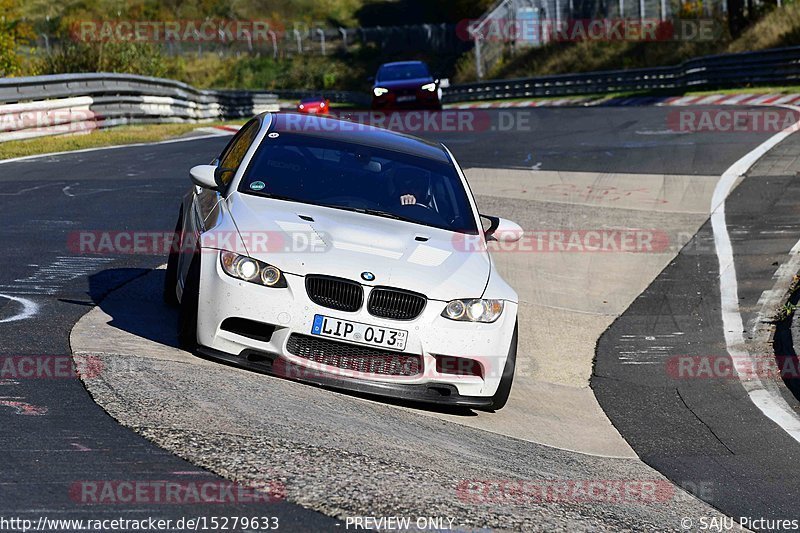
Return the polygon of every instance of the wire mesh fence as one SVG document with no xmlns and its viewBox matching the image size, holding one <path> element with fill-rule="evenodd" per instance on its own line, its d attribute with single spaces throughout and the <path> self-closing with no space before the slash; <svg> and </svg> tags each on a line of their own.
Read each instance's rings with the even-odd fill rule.
<svg viewBox="0 0 800 533">
<path fill-rule="evenodd" d="M 462 53 L 472 46 L 471 41 L 459 37 L 455 24 L 420 24 L 403 26 L 338 28 L 314 26 L 295 26 L 290 28 L 266 27 L 251 30 L 245 29 L 236 33 L 197 31 L 176 33 L 181 38 L 171 38 L 169 33 L 148 31 L 119 31 L 115 25 L 107 32 L 109 36 L 103 37 L 103 30 L 75 32 L 67 38 L 42 33 L 37 36 L 36 47 L 49 52 L 71 41 L 102 42 L 121 40 L 150 43 L 159 46 L 165 54 L 174 56 L 193 54 L 201 55 L 209 52 L 228 55 L 256 54 L 278 58 L 299 55 L 325 55 L 351 52 L 360 47 L 369 46 L 388 54 L 416 51 L 448 53 Z"/>
<path fill-rule="evenodd" d="M 523 48 L 538 47 L 554 41 L 574 41 L 590 39 L 607 40 L 647 40 L 651 41 L 700 39 L 716 38 L 727 13 L 727 0 L 500 0 L 480 18 L 468 23 L 464 32 L 474 43 L 475 66 L 478 79 L 484 78 L 505 55 Z M 751 0 L 752 5 L 760 4 L 761 0 Z"/>
</svg>

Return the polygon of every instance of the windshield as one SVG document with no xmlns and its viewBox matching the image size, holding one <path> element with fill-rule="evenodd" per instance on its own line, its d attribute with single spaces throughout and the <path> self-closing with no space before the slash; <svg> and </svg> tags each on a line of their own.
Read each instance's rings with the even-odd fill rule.
<svg viewBox="0 0 800 533">
<path fill-rule="evenodd" d="M 477 228 L 467 194 L 453 165 L 395 151 L 304 135 L 281 133 L 278 138 L 265 137 L 248 167 L 239 187 L 239 192 L 360 212 L 371 215 L 399 219 L 461 233 L 477 234 Z"/>
<path fill-rule="evenodd" d="M 431 78 L 426 66 L 421 63 L 412 63 L 414 64 L 396 65 L 382 65 L 378 71 L 376 78 L 377 81 L 391 81 L 406 80 L 424 78 Z"/>
</svg>

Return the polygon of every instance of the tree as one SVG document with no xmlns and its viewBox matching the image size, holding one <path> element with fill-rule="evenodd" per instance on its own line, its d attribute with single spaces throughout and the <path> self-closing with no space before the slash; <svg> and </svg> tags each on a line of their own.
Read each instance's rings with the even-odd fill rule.
<svg viewBox="0 0 800 533">
<path fill-rule="evenodd" d="M 733 39 L 739 37 L 744 30 L 747 24 L 744 11 L 745 11 L 745 4 L 744 0 L 728 0 L 728 19 L 729 31 Z"/>
<path fill-rule="evenodd" d="M 20 20 L 18 11 L 19 5 L 18 0 L 0 0 L 0 21 L 0 77 L 6 77 L 20 75 L 23 71 L 23 62 L 18 53 L 20 45 L 26 44 L 32 36 L 32 31 L 29 25 Z"/>
</svg>

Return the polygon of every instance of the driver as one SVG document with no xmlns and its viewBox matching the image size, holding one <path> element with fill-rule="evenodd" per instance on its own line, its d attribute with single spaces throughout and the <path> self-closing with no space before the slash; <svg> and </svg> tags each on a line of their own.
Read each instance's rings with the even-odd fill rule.
<svg viewBox="0 0 800 533">
<path fill-rule="evenodd" d="M 396 193 L 399 193 L 399 201 L 400 205 L 420 205 L 431 208 L 430 177 L 428 172 L 422 169 L 411 167 L 401 167 L 395 172 L 394 183 Z"/>
</svg>

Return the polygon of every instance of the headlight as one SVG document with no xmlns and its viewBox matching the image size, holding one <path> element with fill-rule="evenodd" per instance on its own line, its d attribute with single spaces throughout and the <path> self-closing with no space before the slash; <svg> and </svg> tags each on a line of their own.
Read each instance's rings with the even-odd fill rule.
<svg viewBox="0 0 800 533">
<path fill-rule="evenodd" d="M 246 256 L 237 254 L 232 252 L 223 251 L 220 255 L 221 266 L 226 273 L 235 278 L 254 283 L 277 288 L 283 288 L 287 287 L 286 279 L 278 268 Z"/>
<path fill-rule="evenodd" d="M 436 85 L 435 81 L 430 83 L 426 84 L 421 87 L 422 90 L 426 90 L 432 92 L 436 91 Z"/>
<path fill-rule="evenodd" d="M 455 300 L 448 302 L 442 314 L 443 317 L 453 320 L 474 322 L 491 323 L 496 321 L 502 313 L 504 305 L 502 300 L 486 299 L 468 299 L 466 300 Z"/>
<path fill-rule="evenodd" d="M 375 96 L 381 96 L 389 92 L 388 89 L 380 87 L 376 87 L 372 89 Z"/>
</svg>

